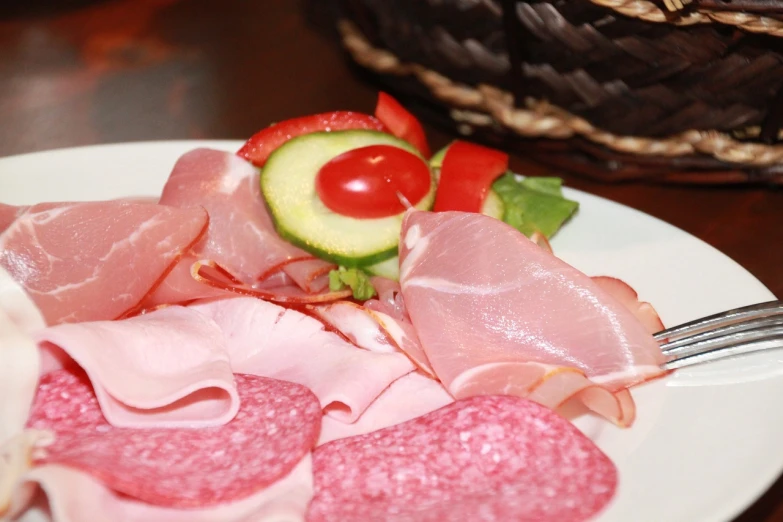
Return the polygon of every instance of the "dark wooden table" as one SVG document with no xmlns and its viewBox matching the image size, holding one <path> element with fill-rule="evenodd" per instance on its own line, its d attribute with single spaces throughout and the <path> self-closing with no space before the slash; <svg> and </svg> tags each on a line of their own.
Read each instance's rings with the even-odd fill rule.
<svg viewBox="0 0 783 522">
<path fill-rule="evenodd" d="M 246 138 L 262 126 L 296 115 L 340 109 L 372 111 L 377 88 L 355 74 L 340 50 L 305 22 L 300 4 L 291 1 L 205 0 L 51 0 L 43 1 L 5 0 L 0 9 L 0 156 L 71 146 L 124 141 L 199 138 Z M 570 186 L 632 206 L 669 222 L 706 241 L 741 263 L 779 297 L 783 297 L 783 190 L 754 187 L 725 187 L 661 186 L 638 184 L 604 185 L 560 172 Z M 736 522 L 783 522 L 783 479 Z M 444 145 L 451 137 L 436 129 L 428 128 L 434 147 Z M 519 172 L 531 168 L 515 157 L 513 163 Z"/>
</svg>

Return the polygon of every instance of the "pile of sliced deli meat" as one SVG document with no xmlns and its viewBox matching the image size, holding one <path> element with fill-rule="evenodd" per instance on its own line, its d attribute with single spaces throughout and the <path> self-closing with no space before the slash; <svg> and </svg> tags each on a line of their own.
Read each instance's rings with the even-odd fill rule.
<svg viewBox="0 0 783 522">
<path fill-rule="evenodd" d="M 660 375 L 661 354 L 650 333 L 662 327 L 654 310 L 618 279 L 585 276 L 498 220 L 472 213 L 408 211 L 400 239 L 400 282 L 374 278 L 378 296 L 362 304 L 350 299 L 350 291 L 329 292 L 327 275 L 334 267 L 285 242 L 276 234 L 259 193 L 256 168 L 232 153 L 198 148 L 178 160 L 158 202 L 124 200 L 0 207 L 0 519 L 58 521 L 290 521 L 589 520 L 610 503 L 619 479 L 611 460 L 555 410 L 572 399 L 621 427 L 633 424 L 635 404 L 627 388 Z"/>
</svg>

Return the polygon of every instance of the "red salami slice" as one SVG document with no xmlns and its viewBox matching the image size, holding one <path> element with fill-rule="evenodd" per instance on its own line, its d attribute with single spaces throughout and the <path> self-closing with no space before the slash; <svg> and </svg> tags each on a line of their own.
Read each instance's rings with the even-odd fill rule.
<svg viewBox="0 0 783 522">
<path fill-rule="evenodd" d="M 113 490 L 155 505 L 183 508 L 205 507 L 241 499 L 265 488 L 290 472 L 315 445 L 319 432 L 322 413 L 318 400 L 307 388 L 296 384 L 257 376 L 235 375 L 242 408 L 236 417 L 224 426 L 199 429 L 138 429 L 116 428 L 106 423 L 87 378 L 62 370 L 42 376 L 28 427 L 55 431 L 56 440 L 39 463 L 56 463 L 80 469 L 93 475 Z"/>
<path fill-rule="evenodd" d="M 614 495 L 617 478 L 615 466 L 593 443 L 564 418 L 533 402 L 509 396 L 482 396 L 459 401 L 411 421 L 371 433 L 327 443 L 314 451 L 315 496 L 308 512 L 308 522 L 339 520 L 343 522 L 373 520 L 394 521 L 501 521 L 576 522 L 588 519 L 604 507 Z"/>
</svg>

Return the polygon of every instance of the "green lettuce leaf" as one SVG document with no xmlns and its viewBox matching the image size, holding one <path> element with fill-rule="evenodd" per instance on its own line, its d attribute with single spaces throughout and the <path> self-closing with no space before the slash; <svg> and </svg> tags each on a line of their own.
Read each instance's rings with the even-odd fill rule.
<svg viewBox="0 0 783 522">
<path fill-rule="evenodd" d="M 523 234 L 530 236 L 537 230 L 549 238 L 575 213 L 578 207 L 578 203 L 567 199 L 562 195 L 562 179 L 554 177 L 527 177 L 520 179 L 510 172 L 493 181 L 492 190 L 502 199 L 504 206 L 503 221 L 520 230 Z"/>
<path fill-rule="evenodd" d="M 360 269 L 354 268 L 346 268 L 341 266 L 336 270 L 329 271 L 329 287 L 331 291 L 338 291 L 344 289 L 347 285 L 353 292 L 353 298 L 363 301 L 371 298 L 376 295 L 376 291 L 370 281 L 370 276 Z"/>
</svg>

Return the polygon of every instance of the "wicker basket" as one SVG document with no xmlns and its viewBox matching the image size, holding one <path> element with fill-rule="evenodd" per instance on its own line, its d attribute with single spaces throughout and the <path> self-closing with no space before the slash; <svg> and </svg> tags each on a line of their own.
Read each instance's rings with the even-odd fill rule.
<svg viewBox="0 0 783 522">
<path fill-rule="evenodd" d="M 359 64 L 371 70 L 416 109 L 470 137 L 499 146 L 520 149 L 537 160 L 605 180 L 650 179 L 675 182 L 729 183 L 748 182 L 783 183 L 783 0 L 396 0 L 341 0 L 338 26 L 344 45 Z"/>
</svg>

